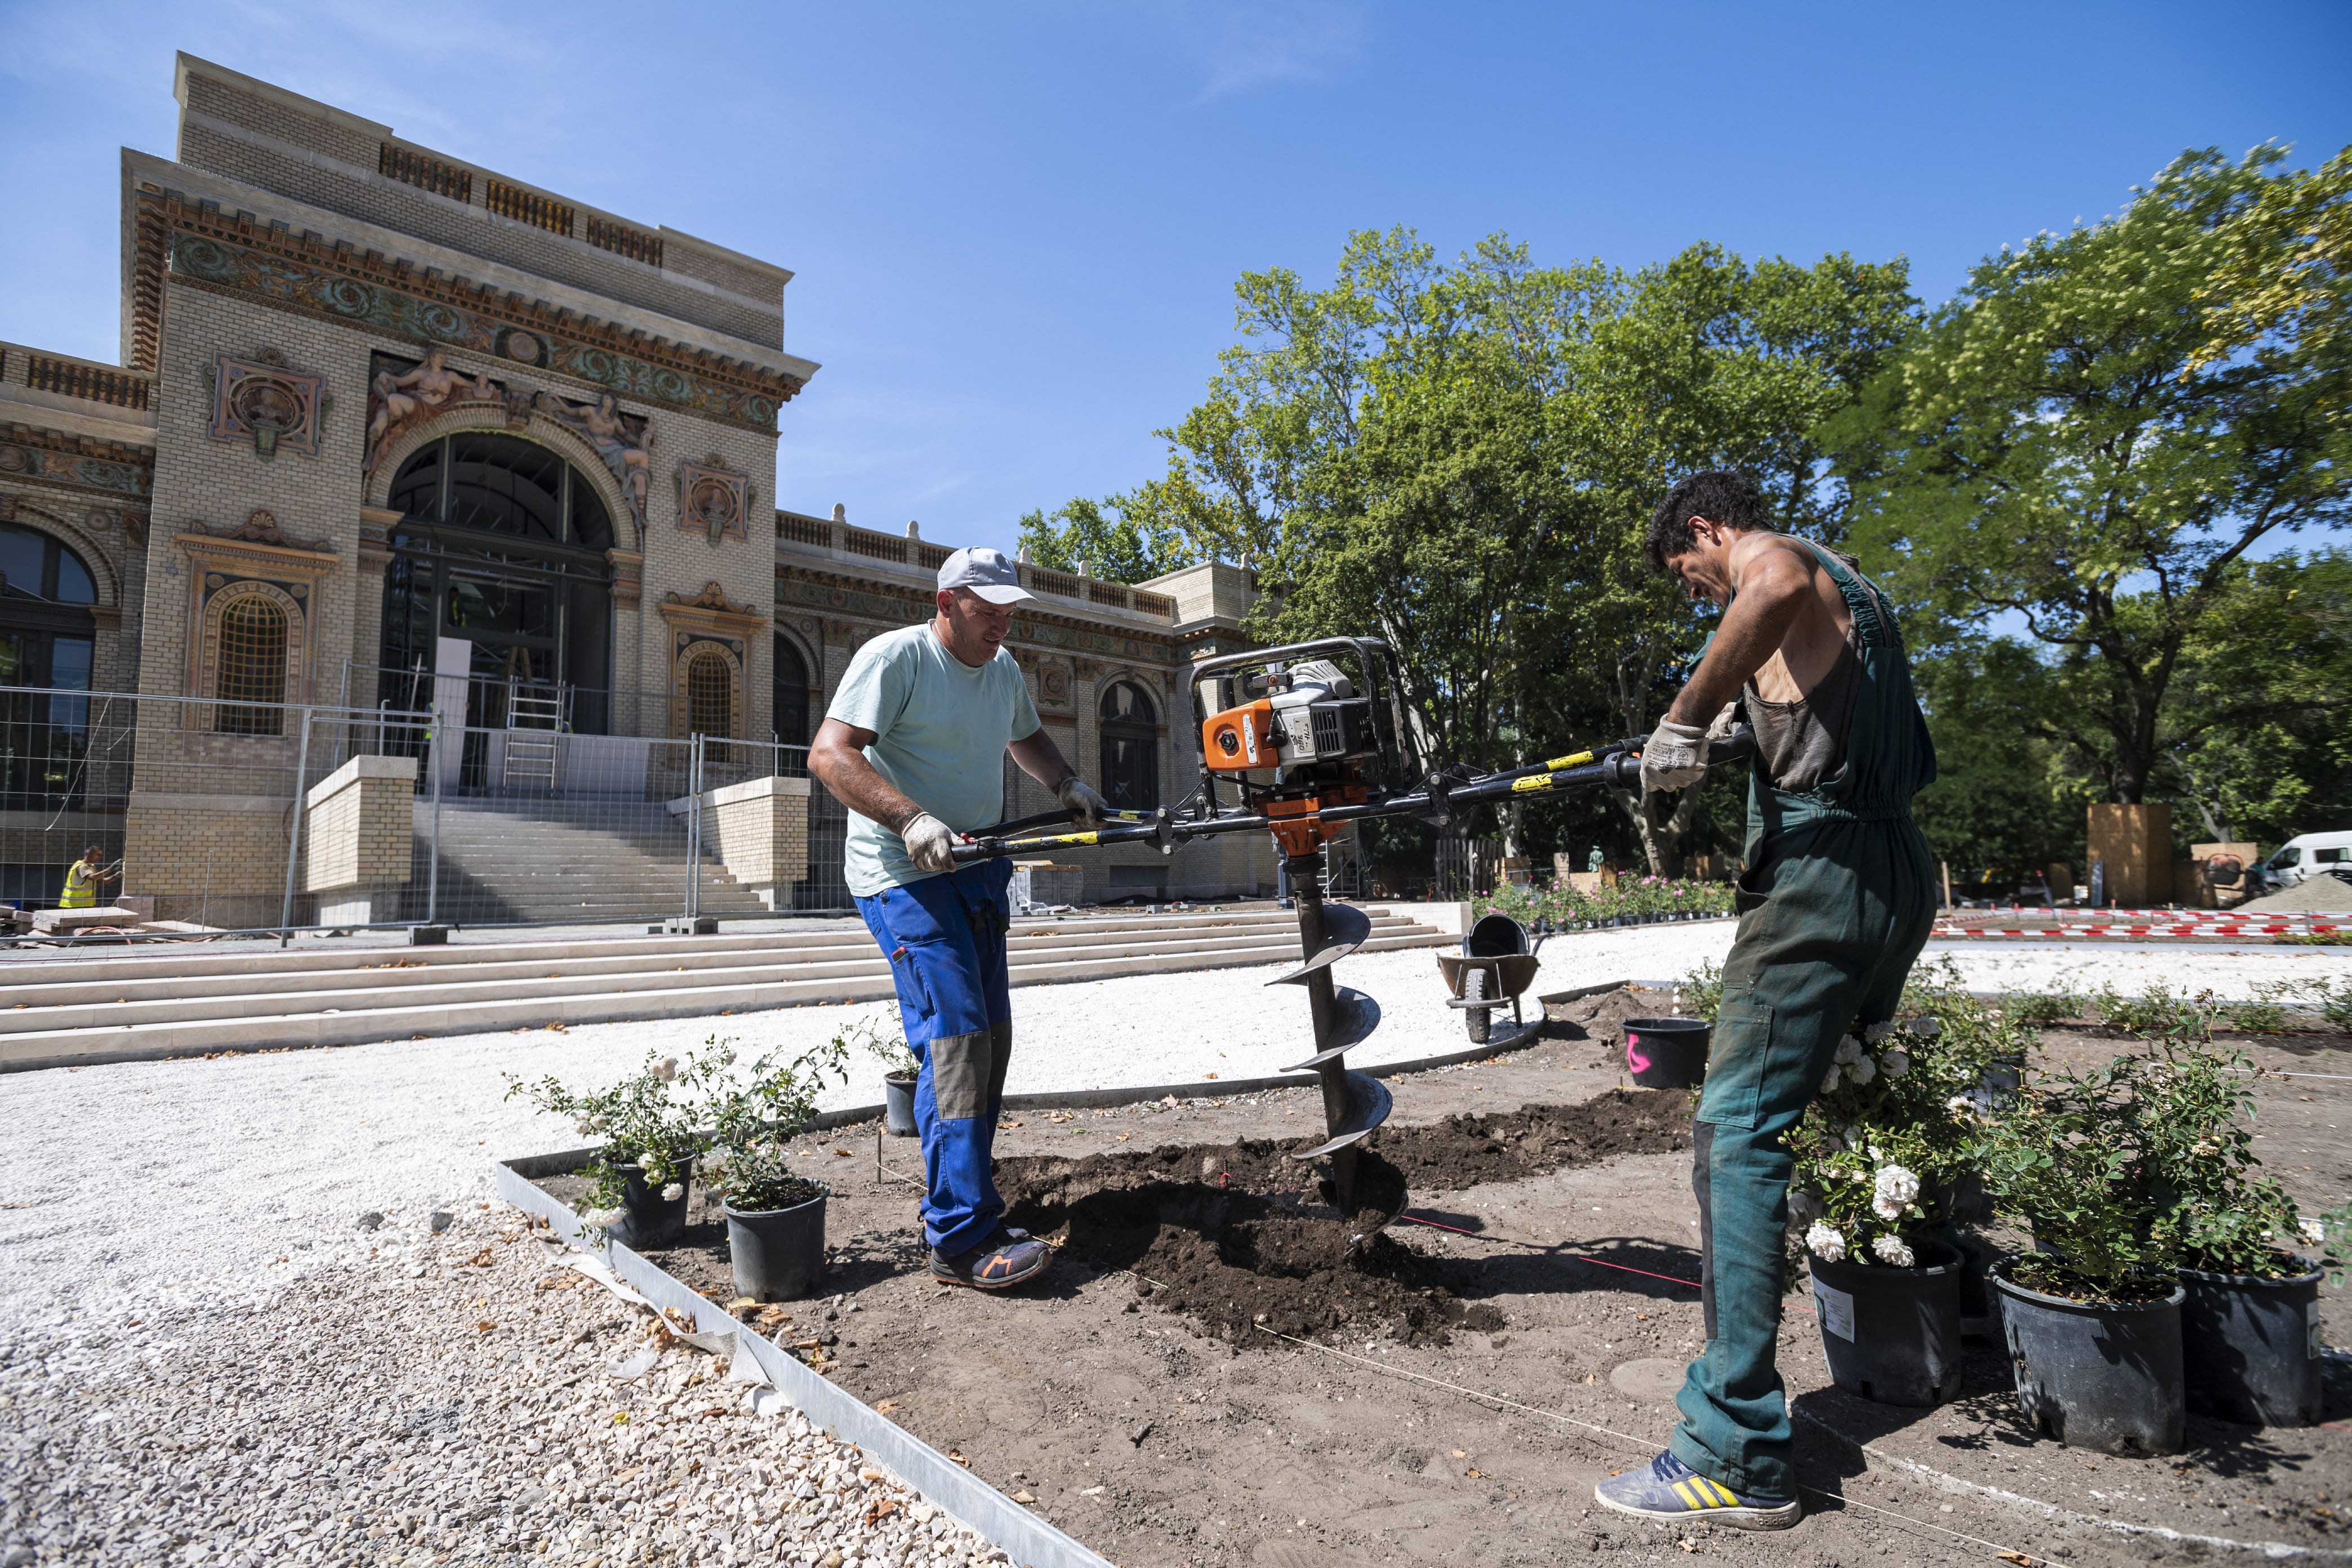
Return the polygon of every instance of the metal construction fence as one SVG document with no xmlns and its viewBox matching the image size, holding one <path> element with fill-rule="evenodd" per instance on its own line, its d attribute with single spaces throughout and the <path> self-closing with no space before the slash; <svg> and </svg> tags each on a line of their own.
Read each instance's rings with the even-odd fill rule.
<svg viewBox="0 0 2352 1568">
<path fill-rule="evenodd" d="M 527 696 L 505 704 L 500 727 L 466 723 L 457 703 L 393 710 L 0 686 L 0 900 L 34 910 L 60 903 L 68 868 L 89 848 L 112 873 L 100 901 L 124 899 L 156 920 L 231 930 L 610 922 L 847 910 L 840 858 L 847 813 L 807 773 L 805 748 L 698 734 L 672 738 L 580 733 Z"/>
</svg>

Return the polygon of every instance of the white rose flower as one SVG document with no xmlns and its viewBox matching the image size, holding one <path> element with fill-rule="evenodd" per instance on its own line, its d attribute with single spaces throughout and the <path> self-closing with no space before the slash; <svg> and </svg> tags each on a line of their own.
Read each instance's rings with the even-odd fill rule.
<svg viewBox="0 0 2352 1568">
<path fill-rule="evenodd" d="M 1818 1220 L 1810 1226 L 1805 1238 L 1808 1250 L 1820 1258 L 1832 1263 L 1842 1261 L 1845 1256 L 1845 1241 L 1840 1231 Z"/>
<path fill-rule="evenodd" d="M 675 1081 L 677 1068 L 677 1058 L 669 1058 L 662 1060 L 653 1070 L 653 1075 L 664 1082 Z"/>
<path fill-rule="evenodd" d="M 1857 1086 L 1865 1086 L 1876 1078 L 1878 1069 L 1875 1063 L 1866 1057 L 1847 1065 L 1844 1069 L 1849 1079 Z"/>
<path fill-rule="evenodd" d="M 1869 1173 L 1861 1171 L 1853 1171 L 1849 1173 L 1847 1179 L 1852 1183 L 1858 1184 L 1870 1184 L 1874 1179 Z"/>
<path fill-rule="evenodd" d="M 1898 1164 L 1890 1163 L 1882 1167 L 1876 1173 L 1874 1191 L 1877 1198 L 1890 1200 L 1899 1205 L 1910 1204 L 1918 1194 L 1920 1184 L 1917 1175 Z"/>
<path fill-rule="evenodd" d="M 2310 1242 L 2318 1243 L 2325 1240 L 2325 1227 L 2320 1220 L 2314 1218 L 2305 1218 L 2300 1222 L 2299 1230 L 2303 1238 Z"/>
<path fill-rule="evenodd" d="M 1916 1266 L 1915 1255 L 1900 1237 L 1892 1234 L 1881 1234 L 1872 1244 L 1872 1251 L 1884 1261 L 1896 1268 L 1907 1268 Z"/>
<path fill-rule="evenodd" d="M 625 1211 L 619 1208 L 590 1209 L 580 1217 L 583 1226 L 593 1228 L 605 1228 L 616 1224 L 625 1217 Z"/>
<path fill-rule="evenodd" d="M 1891 1021 L 1882 1021 L 1870 1025 L 1864 1032 L 1864 1038 L 1867 1043 L 1874 1046 L 1881 1043 L 1893 1032 L 1895 1026 Z"/>
<path fill-rule="evenodd" d="M 1923 1016 L 1912 1021 L 1908 1031 L 1919 1038 L 1932 1039 L 1939 1037 L 1942 1030 L 1941 1021 L 1931 1016 Z"/>
<path fill-rule="evenodd" d="M 662 1187 L 660 1196 L 664 1202 L 675 1202 L 685 1196 L 685 1189 L 681 1184 L 671 1183 Z"/>
<path fill-rule="evenodd" d="M 1843 1068 L 1833 1064 L 1829 1069 L 1821 1086 L 1821 1093 L 1827 1094 L 1834 1092 L 1841 1085 L 1843 1075 Z"/>
<path fill-rule="evenodd" d="M 1911 1068 L 1911 1058 L 1907 1052 L 1898 1049 L 1889 1049 L 1881 1059 L 1881 1068 L 1890 1079 L 1902 1078 Z"/>
<path fill-rule="evenodd" d="M 1861 1042 L 1852 1035 L 1843 1037 L 1836 1049 L 1833 1060 L 1842 1065 L 1850 1065 L 1862 1059 L 1864 1055 Z"/>
<path fill-rule="evenodd" d="M 575 1122 L 575 1131 L 580 1135 L 586 1136 L 592 1134 L 593 1131 L 590 1123 L 586 1120 Z"/>
<path fill-rule="evenodd" d="M 1958 1118 L 1972 1120 L 1973 1103 L 1967 1094 L 1958 1094 L 1945 1101 L 1945 1109 Z"/>
<path fill-rule="evenodd" d="M 1877 1195 L 1873 1198 L 1873 1211 L 1883 1220 L 1892 1223 L 1901 1218 L 1905 1211 L 1905 1205 L 1884 1195 Z"/>
</svg>

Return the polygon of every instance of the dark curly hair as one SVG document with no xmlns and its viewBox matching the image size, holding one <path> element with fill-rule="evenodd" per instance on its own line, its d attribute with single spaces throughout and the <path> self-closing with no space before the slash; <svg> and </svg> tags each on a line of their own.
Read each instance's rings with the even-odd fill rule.
<svg viewBox="0 0 2352 1568">
<path fill-rule="evenodd" d="M 1691 552 L 1696 546 L 1690 521 L 1700 516 L 1724 526 L 1743 531 L 1769 531 L 1773 522 L 1759 488 L 1748 476 L 1734 470 L 1706 470 L 1687 476 L 1677 481 L 1653 514 L 1642 548 L 1645 563 L 1654 574 L 1665 575 L 1670 557 Z"/>
</svg>

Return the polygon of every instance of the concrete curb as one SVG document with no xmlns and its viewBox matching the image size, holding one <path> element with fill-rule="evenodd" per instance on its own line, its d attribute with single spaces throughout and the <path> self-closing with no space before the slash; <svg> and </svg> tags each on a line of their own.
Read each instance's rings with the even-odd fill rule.
<svg viewBox="0 0 2352 1568">
<path fill-rule="evenodd" d="M 641 1256 L 615 1241 L 601 1249 L 582 1240 L 584 1228 L 572 1209 L 540 1188 L 531 1177 L 562 1173 L 568 1155 L 520 1158 L 493 1166 L 499 1197 L 546 1221 L 551 1232 L 583 1250 L 603 1256 L 614 1271 L 656 1307 L 687 1313 L 698 1331 L 712 1311 L 726 1319 L 740 1348 L 751 1355 L 784 1399 L 835 1439 L 856 1443 L 865 1455 L 1027 1568 L 1115 1568 L 1108 1561 L 1035 1513 L 1018 1504 L 725 1312 L 724 1308 L 694 1291 Z"/>
</svg>

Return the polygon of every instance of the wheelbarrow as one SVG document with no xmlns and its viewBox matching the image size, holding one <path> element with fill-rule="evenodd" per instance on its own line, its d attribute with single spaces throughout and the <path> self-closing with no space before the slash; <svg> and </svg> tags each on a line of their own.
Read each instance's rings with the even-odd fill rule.
<svg viewBox="0 0 2352 1568">
<path fill-rule="evenodd" d="M 1530 938 L 1525 927 L 1507 914 L 1490 913 L 1475 921 L 1458 952 L 1440 952 L 1436 957 L 1451 995 L 1445 1005 L 1463 1011 L 1468 1038 L 1475 1044 L 1492 1041 L 1494 1011 L 1507 1006 L 1511 1010 L 1514 1036 L 1526 1032 L 1519 1002 L 1539 967 L 1537 951 L 1544 937 Z"/>
</svg>

